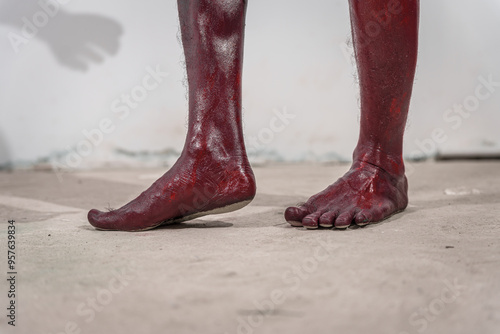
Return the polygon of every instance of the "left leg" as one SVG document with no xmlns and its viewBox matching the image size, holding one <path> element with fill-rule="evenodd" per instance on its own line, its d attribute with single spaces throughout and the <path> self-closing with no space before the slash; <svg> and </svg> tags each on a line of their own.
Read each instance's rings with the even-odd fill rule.
<svg viewBox="0 0 500 334">
<path fill-rule="evenodd" d="M 407 186 L 402 155 L 403 135 L 409 107 L 417 59 L 418 22 L 419 0 L 349 0 L 350 6 L 352 32 L 359 77 L 361 104 L 361 120 L 359 141 L 353 155 L 353 163 L 349 171 L 341 178 L 321 192 L 311 197 L 304 205 L 297 207 L 289 207 L 285 212 L 285 218 L 292 226 L 304 226 L 308 228 L 329 227 L 346 228 L 352 223 L 363 225 L 380 221 L 406 208 L 408 201 Z M 374 26 L 375 16 L 385 11 L 380 24 Z"/>
<path fill-rule="evenodd" d="M 112 230 L 141 231 L 153 228 L 165 223 L 217 212 L 226 212 L 243 207 L 253 199 L 256 190 L 254 175 L 248 161 L 244 144 L 241 119 L 241 82 L 243 63 L 243 46 L 245 19 L 247 0 L 218 1 L 212 0 L 178 0 L 178 6 L 182 40 L 186 64 L 189 93 L 189 106 L 188 129 L 184 148 L 178 160 L 167 172 L 136 198 L 119 209 L 105 212 L 93 209 L 88 214 L 89 223 L 100 230 Z"/>
</svg>

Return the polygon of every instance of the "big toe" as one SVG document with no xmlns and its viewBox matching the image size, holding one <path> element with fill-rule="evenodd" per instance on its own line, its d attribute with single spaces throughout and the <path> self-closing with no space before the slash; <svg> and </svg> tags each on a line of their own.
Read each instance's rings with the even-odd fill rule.
<svg viewBox="0 0 500 334">
<path fill-rule="evenodd" d="M 285 220 L 293 226 L 302 226 L 302 222 L 303 218 L 309 214 L 305 207 L 301 206 L 297 207 L 289 207 L 286 209 L 284 214 Z"/>
<path fill-rule="evenodd" d="M 97 229 L 102 230 L 112 230 L 116 229 L 112 221 L 110 221 L 109 213 L 103 212 L 100 211 L 96 209 L 93 209 L 89 211 L 87 216 L 89 223 Z"/>
</svg>

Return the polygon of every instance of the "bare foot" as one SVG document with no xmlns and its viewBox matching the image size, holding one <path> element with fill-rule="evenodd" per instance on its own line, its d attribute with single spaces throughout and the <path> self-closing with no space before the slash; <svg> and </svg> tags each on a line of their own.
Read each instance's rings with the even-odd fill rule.
<svg viewBox="0 0 500 334">
<path fill-rule="evenodd" d="M 246 1 L 212 1 L 208 0 L 190 1 L 178 0 L 181 34 L 185 57 L 189 92 L 189 112 L 186 142 L 181 156 L 174 166 L 144 192 L 135 199 L 121 208 L 110 212 L 102 212 L 92 209 L 88 214 L 88 221 L 98 229 L 136 231 L 150 229 L 165 223 L 188 219 L 206 214 L 226 212 L 238 209 L 249 203 L 255 195 L 255 179 L 245 152 L 241 116 L 241 82 L 243 62 L 243 47 Z"/>
<path fill-rule="evenodd" d="M 329 228 L 333 227 L 340 228 L 346 228 L 353 223 L 361 226 L 381 221 L 406 208 L 408 202 L 407 189 L 407 180 L 404 174 L 398 175 L 392 174 L 377 166 L 367 162 L 359 161 L 354 163 L 350 170 L 341 178 L 321 192 L 311 197 L 305 204 L 298 207 L 289 207 L 285 212 L 285 219 L 293 226 L 303 226 L 310 229 L 315 229 L 319 226 Z"/>
<path fill-rule="evenodd" d="M 410 102 L 416 66 L 418 41 L 419 0 L 404 1 L 404 6 L 399 6 L 397 10 L 387 9 L 385 0 L 373 0 L 369 1 L 349 0 L 354 51 L 358 69 L 360 92 L 360 134 L 358 143 L 353 153 L 353 166 L 343 177 L 320 193 L 313 196 L 302 206 L 286 208 L 285 219 L 294 226 L 304 226 L 308 228 L 328 227 L 345 228 L 352 224 L 365 225 L 380 221 L 406 208 L 408 202 L 407 189 L 407 180 L 404 174 L 404 163 L 402 158 L 403 138 Z M 373 13 L 386 13 L 387 26 L 370 37 L 366 29 L 373 20 Z"/>
<path fill-rule="evenodd" d="M 136 231 L 151 229 L 163 224 L 177 221 L 190 219 L 212 213 L 219 213 L 232 211 L 241 208 L 250 202 L 255 195 L 256 187 L 253 173 L 246 157 L 237 157 L 215 158 L 209 154 L 191 154 L 182 154 L 174 166 L 135 199 L 119 209 L 108 212 L 104 212 L 94 209 L 88 213 L 88 219 L 91 225 L 101 230 L 113 230 Z"/>
</svg>

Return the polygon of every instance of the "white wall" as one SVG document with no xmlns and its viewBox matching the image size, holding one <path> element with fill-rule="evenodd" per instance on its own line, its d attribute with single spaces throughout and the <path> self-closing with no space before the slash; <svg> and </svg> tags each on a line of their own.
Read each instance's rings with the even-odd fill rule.
<svg viewBox="0 0 500 334">
<path fill-rule="evenodd" d="M 80 167 L 170 163 L 184 143 L 187 105 L 182 53 L 178 40 L 178 24 L 176 2 L 172 0 L 125 1 L 67 0 L 55 17 L 15 53 L 8 38 L 9 33 L 21 34 L 22 16 L 31 18 L 40 8 L 35 2 L 22 8 L 13 4 L 16 0 L 0 0 L 0 164 L 28 165 L 41 161 L 58 161 L 61 166 Z M 261 149 L 254 152 L 252 160 L 349 160 L 357 139 L 359 114 L 354 69 L 340 47 L 350 37 L 347 0 L 272 0 L 250 0 L 247 15 L 244 79 L 244 125 L 246 138 L 257 137 Z M 438 148 L 443 151 L 464 150 L 500 150 L 500 86 L 467 117 L 446 113 L 447 109 L 463 102 L 473 102 L 479 76 L 500 82 L 500 51 L 498 23 L 500 18 L 499 0 L 468 1 L 464 0 L 422 0 L 419 66 L 405 142 L 406 155 L 434 155 Z M 126 117 L 121 119 L 112 111 L 111 103 L 141 84 L 148 67 L 157 67 L 169 75 Z M 109 119 L 115 128 L 104 136 L 102 142 L 89 148 L 90 154 L 80 151 L 81 161 L 70 155 L 85 138 L 81 131 L 97 128 L 103 119 Z M 272 140 L 268 140 L 270 122 L 276 112 L 285 109 L 296 117 L 280 132 L 274 133 Z M 106 51 L 99 51 L 103 61 L 93 61 L 93 45 L 102 42 Z M 432 140 L 432 133 L 439 127 L 446 140 Z M 114 50 L 113 41 L 120 43 Z M 135 155 L 122 154 L 124 150 Z"/>
</svg>

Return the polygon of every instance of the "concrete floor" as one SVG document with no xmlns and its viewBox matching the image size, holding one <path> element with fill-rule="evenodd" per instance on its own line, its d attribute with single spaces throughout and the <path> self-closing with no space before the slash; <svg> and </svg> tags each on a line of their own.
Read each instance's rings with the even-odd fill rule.
<svg viewBox="0 0 500 334">
<path fill-rule="evenodd" d="M 413 164 L 410 169 L 410 206 L 405 212 L 377 225 L 340 231 L 291 228 L 282 219 L 284 207 L 303 201 L 343 174 L 348 165 L 272 165 L 255 168 L 259 192 L 252 204 L 237 212 L 200 218 L 192 221 L 139 233 L 95 231 L 86 221 L 86 211 L 91 208 L 118 207 L 137 195 L 163 172 L 159 170 L 133 170 L 80 172 L 62 175 L 62 183 L 52 172 L 0 172 L 1 247 L 0 266 L 2 272 L 7 273 L 7 221 L 15 218 L 17 226 L 17 316 L 15 329 L 6 324 L 7 284 L 5 278 L 0 285 L 1 333 L 57 334 L 62 333 L 288 333 L 395 333 L 500 333 L 500 162 L 449 162 Z"/>
</svg>

